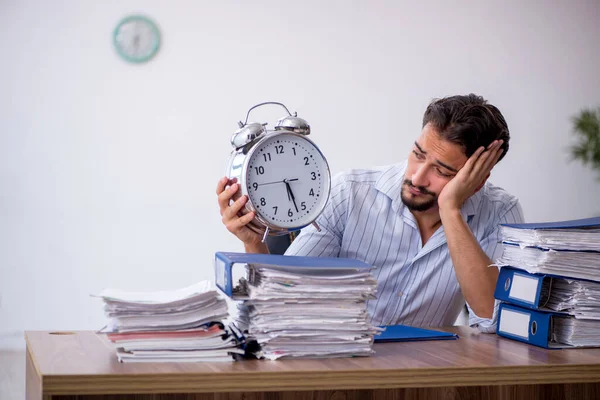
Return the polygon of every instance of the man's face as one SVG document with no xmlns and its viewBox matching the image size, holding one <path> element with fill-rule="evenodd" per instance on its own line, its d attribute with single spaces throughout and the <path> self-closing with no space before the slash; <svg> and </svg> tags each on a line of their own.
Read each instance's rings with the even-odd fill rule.
<svg viewBox="0 0 600 400">
<path fill-rule="evenodd" d="M 426 211 L 437 207 L 437 200 L 440 193 L 445 186 L 456 174 L 461 167 L 466 163 L 467 159 L 461 146 L 442 139 L 433 127 L 427 124 L 423 129 L 421 134 L 413 146 L 409 157 L 401 193 L 402 202 L 412 211 Z"/>
</svg>

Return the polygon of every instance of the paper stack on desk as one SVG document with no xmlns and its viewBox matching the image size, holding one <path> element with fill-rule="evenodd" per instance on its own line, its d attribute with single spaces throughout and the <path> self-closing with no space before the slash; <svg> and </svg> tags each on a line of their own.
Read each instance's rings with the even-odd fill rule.
<svg viewBox="0 0 600 400">
<path fill-rule="evenodd" d="M 545 307 L 553 311 L 560 312 L 565 312 L 579 319 L 591 319 L 600 320 L 600 282 L 596 282 L 554 277 L 555 278 L 545 280 L 542 289 L 542 295 L 546 298 Z"/>
<path fill-rule="evenodd" d="M 576 251 L 583 250 L 600 251 L 600 217 L 591 218 L 567 221 L 523 224 L 506 224 L 501 227 L 501 234 L 503 242 L 517 244 L 521 246 L 537 247 L 546 249 L 567 250 L 572 250 Z"/>
<path fill-rule="evenodd" d="M 234 337 L 228 331 L 222 322 L 228 315 L 227 304 L 210 282 L 204 281 L 189 287 L 172 291 L 148 292 L 129 292 L 111 289 L 103 290 L 99 296 L 105 301 L 104 311 L 109 320 L 105 330 L 109 339 L 115 344 L 119 361 L 126 362 L 186 361 L 190 362 L 205 361 L 232 361 L 232 354 L 244 354 L 243 350 L 237 348 L 238 344 Z"/>
<path fill-rule="evenodd" d="M 543 273 L 600 281 L 600 217 L 577 220 L 556 222 L 517 224 L 506 224 L 501 227 L 501 233 L 504 247 L 502 257 L 498 261 L 498 265 L 507 265 L 526 270 L 531 273 Z"/>
<path fill-rule="evenodd" d="M 357 260 L 334 258 L 303 257 L 233 253 L 216 253 L 217 284 L 225 282 L 219 274 L 229 272 L 227 278 L 231 278 L 231 267 L 236 264 L 241 265 L 246 269 L 246 277 L 240 279 L 238 287 L 223 284 L 222 289 L 234 299 L 245 299 L 239 305 L 239 312 L 235 324 L 247 337 L 247 343 L 255 341 L 260 347 L 254 352 L 257 357 L 273 360 L 281 358 L 311 358 L 365 356 L 372 355 L 373 335 L 379 330 L 372 326 L 366 308 L 366 301 L 374 297 L 377 283 L 371 272 L 372 267 Z"/>
<path fill-rule="evenodd" d="M 503 254 L 497 263 L 502 266 L 495 291 L 495 298 L 503 302 L 499 309 L 498 334 L 521 341 L 550 348 L 600 346 L 600 244 L 600 218 L 537 224 L 514 224 L 502 226 L 501 231 L 504 248 Z"/>
</svg>

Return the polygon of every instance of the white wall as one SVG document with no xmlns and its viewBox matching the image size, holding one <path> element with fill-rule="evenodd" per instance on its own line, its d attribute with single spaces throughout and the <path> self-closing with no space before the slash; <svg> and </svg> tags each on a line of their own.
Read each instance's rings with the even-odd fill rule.
<svg viewBox="0 0 600 400">
<path fill-rule="evenodd" d="M 334 1 L 84 1 L 0 0 L 0 341 L 0 345 L 22 346 L 23 329 L 100 329 L 104 321 L 99 300 L 88 297 L 106 287 L 140 290 L 171 289 L 212 277 L 212 256 L 217 251 L 243 249 L 221 226 L 214 190 L 230 151 L 229 139 L 250 106 L 265 100 L 282 101 L 311 123 L 314 139 L 328 157 L 333 173 L 352 167 L 387 164 L 403 160 L 419 132 L 423 110 L 433 97 L 474 92 L 483 95 L 503 111 L 512 133 L 511 151 L 493 173 L 492 181 L 519 196 L 529 221 L 577 218 L 600 214 L 600 186 L 592 172 L 576 163 L 567 163 L 571 116 L 583 107 L 600 105 L 599 1 L 434 2 Z M 143 12 L 158 21 L 164 37 L 159 55 L 147 65 L 130 65 L 117 58 L 110 37 L 117 22 L 130 12 Z M 283 113 L 272 108 L 255 115 L 271 123 Z"/>
</svg>

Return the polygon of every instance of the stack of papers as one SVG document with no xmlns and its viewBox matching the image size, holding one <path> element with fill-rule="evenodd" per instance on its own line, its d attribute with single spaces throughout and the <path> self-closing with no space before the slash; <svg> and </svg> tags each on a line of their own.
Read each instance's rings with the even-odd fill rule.
<svg viewBox="0 0 600 400">
<path fill-rule="evenodd" d="M 124 362 L 187 361 L 191 362 L 204 361 L 232 361 L 232 354 L 244 354 L 243 350 L 237 348 L 238 343 L 221 322 L 228 317 L 227 304 L 209 281 L 203 281 L 196 284 L 179 290 L 154 292 L 129 292 L 111 289 L 103 290 L 99 296 L 105 301 L 104 311 L 109 320 L 105 331 L 109 339 L 115 344 L 119 361 Z"/>
<path fill-rule="evenodd" d="M 504 250 L 502 257 L 496 262 L 500 266 L 510 266 L 525 270 L 531 273 L 541 273 L 557 275 L 574 278 L 600 281 L 600 217 L 566 221 L 540 223 L 506 224 L 501 226 L 501 232 Z"/>
<path fill-rule="evenodd" d="M 600 320 L 585 320 L 568 317 L 554 316 L 552 320 L 552 340 L 559 343 L 577 347 L 596 347 L 600 346 Z"/>
<path fill-rule="evenodd" d="M 541 273 L 572 277 L 573 278 L 595 280 L 600 280 L 600 252 L 576 251 L 560 251 L 531 247 L 520 246 L 508 243 L 504 243 L 504 247 L 502 257 L 496 262 L 500 266 L 511 266 L 525 270 L 531 273 Z"/>
<path fill-rule="evenodd" d="M 281 358 L 310 358 L 368 356 L 372 354 L 373 335 L 380 330 L 370 324 L 365 302 L 375 296 L 377 283 L 371 272 L 371 267 L 359 269 L 353 268 L 327 268 L 325 260 L 321 268 L 318 263 L 309 268 L 275 265 L 247 264 L 247 278 L 240 279 L 240 284 L 235 290 L 238 296 L 246 296 L 247 300 L 240 304 L 236 322 L 238 328 L 246 333 L 248 341 L 256 341 L 261 349 L 254 353 L 257 357 L 273 360 Z"/>
<path fill-rule="evenodd" d="M 600 346 L 600 269 L 600 217 L 586 219 L 532 224 L 508 224 L 501 227 L 503 253 L 497 264 L 503 267 L 509 266 L 527 271 L 530 275 L 500 272 L 507 280 L 498 280 L 496 291 L 506 304 L 501 305 L 498 334 L 546 347 Z M 540 329 L 538 336 L 534 331 L 534 325 Z"/>
<path fill-rule="evenodd" d="M 576 220 L 556 222 L 520 224 L 508 224 L 501 226 L 501 235 L 505 243 L 509 243 L 518 244 L 522 246 L 537 247 L 556 250 L 590 250 L 600 252 L 600 217 Z"/>
<path fill-rule="evenodd" d="M 574 316 L 578 319 L 589 319 L 600 320 L 600 283 L 594 282 L 561 278 L 544 279 L 541 296 L 545 300 L 543 305 L 550 310 L 560 312 L 564 312 Z M 598 328 L 600 332 L 600 326 Z"/>
</svg>

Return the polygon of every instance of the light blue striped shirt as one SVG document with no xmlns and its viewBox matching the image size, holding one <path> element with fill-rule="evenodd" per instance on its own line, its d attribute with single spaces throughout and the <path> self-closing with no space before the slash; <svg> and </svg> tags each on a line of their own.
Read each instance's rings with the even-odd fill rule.
<svg viewBox="0 0 600 400">
<path fill-rule="evenodd" d="M 414 215 L 402 204 L 400 193 L 406 167 L 405 163 L 375 169 L 356 170 L 336 175 L 333 179 L 330 199 L 324 211 L 317 220 L 322 232 L 317 232 L 313 226 L 305 227 L 285 253 L 291 255 L 355 258 L 375 266 L 374 274 L 378 281 L 377 299 L 368 301 L 368 310 L 375 325 L 448 326 L 454 323 L 465 304 L 449 252 L 443 226 L 438 229 L 423 247 Z M 485 253 L 494 261 L 502 255 L 502 247 L 500 241 L 499 224 L 523 222 L 522 210 L 517 198 L 487 181 L 482 189 L 466 201 L 461 210 L 462 214 Z M 495 332 L 498 305 L 496 301 L 493 319 L 478 318 L 469 307 L 469 324 L 485 332 Z"/>
</svg>

